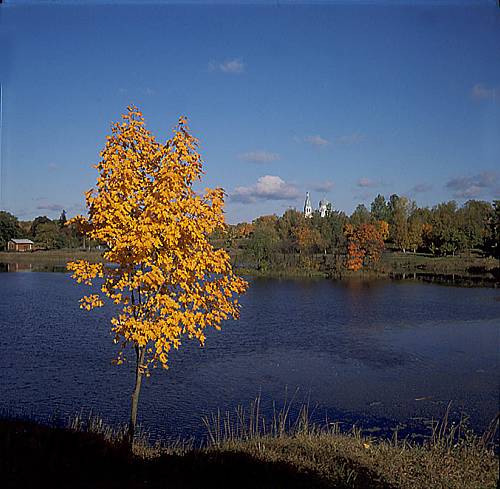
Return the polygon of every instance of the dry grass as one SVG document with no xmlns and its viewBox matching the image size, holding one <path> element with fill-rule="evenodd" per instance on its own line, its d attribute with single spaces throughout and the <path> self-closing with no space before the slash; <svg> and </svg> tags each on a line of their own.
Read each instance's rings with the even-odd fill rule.
<svg viewBox="0 0 500 489">
<path fill-rule="evenodd" d="M 365 436 L 355 426 L 345 433 L 336 422 L 320 427 L 309 422 L 308 407 L 304 405 L 294 420 L 289 417 L 293 400 L 276 409 L 268 421 L 261 413 L 260 399 L 256 398 L 248 408 L 240 407 L 231 412 L 219 412 L 204 419 L 207 430 L 207 440 L 203 446 L 196 448 L 193 442 L 179 440 L 150 443 L 146 433 L 140 433 L 132 453 L 122 441 L 126 427 L 111 428 L 98 418 L 78 416 L 72 419 L 67 428 L 56 428 L 25 421 L 6 419 L 0 420 L 0 483 L 3 488 L 58 487 L 87 488 L 287 488 L 378 488 L 391 489 L 444 488 L 451 489 L 496 488 L 498 479 L 498 458 L 494 451 L 498 438 L 498 418 L 483 436 L 478 436 L 468 430 L 464 419 L 458 423 L 449 422 L 449 408 L 441 420 L 429 423 L 429 435 L 422 445 L 395 438 L 391 440 L 377 439 Z"/>
<path fill-rule="evenodd" d="M 449 418 L 451 404 L 447 408 L 441 420 L 428 422 L 429 434 L 423 443 L 418 444 L 395 436 L 390 440 L 372 438 L 364 435 L 355 426 L 346 432 L 341 431 L 338 422 L 319 427 L 309 422 L 308 406 L 303 406 L 295 420 L 289 419 L 291 401 L 275 412 L 268 422 L 260 412 L 260 398 L 250 404 L 249 410 L 239 407 L 233 412 L 217 413 L 204 420 L 207 430 L 210 449 L 244 453 L 266 463 L 289 463 L 300 473 L 315 473 L 330 487 L 432 488 L 496 488 L 498 480 L 498 417 L 492 421 L 490 428 L 480 437 L 467 427 L 467 419 L 463 415 L 459 422 L 451 422 Z"/>
</svg>

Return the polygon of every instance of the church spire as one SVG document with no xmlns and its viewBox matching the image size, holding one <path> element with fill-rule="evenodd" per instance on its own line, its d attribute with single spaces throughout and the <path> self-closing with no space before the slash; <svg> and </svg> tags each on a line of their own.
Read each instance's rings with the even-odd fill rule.
<svg viewBox="0 0 500 489">
<path fill-rule="evenodd" d="M 309 192 L 306 192 L 306 197 L 304 207 L 304 215 L 307 219 L 308 218 L 312 217 L 312 208 Z"/>
</svg>

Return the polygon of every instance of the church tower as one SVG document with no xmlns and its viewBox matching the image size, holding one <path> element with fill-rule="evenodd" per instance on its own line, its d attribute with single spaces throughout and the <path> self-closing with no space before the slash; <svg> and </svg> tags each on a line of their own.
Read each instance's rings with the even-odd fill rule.
<svg viewBox="0 0 500 489">
<path fill-rule="evenodd" d="M 312 216 L 312 208 L 309 192 L 306 192 L 306 197 L 304 207 L 304 216 L 307 218 L 311 218 Z"/>
<path fill-rule="evenodd" d="M 325 199 L 321 199 L 319 203 L 319 209 L 320 215 L 322 218 L 328 215 L 331 211 L 331 205 L 329 201 Z"/>
</svg>

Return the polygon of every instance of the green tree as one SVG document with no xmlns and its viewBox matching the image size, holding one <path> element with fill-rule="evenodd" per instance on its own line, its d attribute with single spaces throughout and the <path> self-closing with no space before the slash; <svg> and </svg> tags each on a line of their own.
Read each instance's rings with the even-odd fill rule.
<svg viewBox="0 0 500 489">
<path fill-rule="evenodd" d="M 408 221 L 414 207 L 414 204 L 407 198 L 398 196 L 394 193 L 390 198 L 389 204 L 390 214 L 390 237 L 396 246 L 404 252 L 411 247 L 411 242 L 409 230 L 409 225 Z"/>
<path fill-rule="evenodd" d="M 277 218 L 274 214 L 269 216 L 262 216 L 253 221 L 254 230 L 247 244 L 247 249 L 255 260 L 256 260 L 258 269 L 266 269 L 272 260 L 272 256 L 276 251 L 280 242 L 279 235 L 277 231 Z"/>
<path fill-rule="evenodd" d="M 460 228 L 465 236 L 467 249 L 478 248 L 483 249 L 490 238 L 491 234 L 491 230 L 490 223 L 494 213 L 492 205 L 488 202 L 475 200 L 468 200 L 457 213 L 457 218 L 460 224 Z"/>
<path fill-rule="evenodd" d="M 406 248 L 411 249 L 415 254 L 417 249 L 423 245 L 423 223 L 419 219 L 412 217 L 408 220 L 407 233 Z"/>
<path fill-rule="evenodd" d="M 500 200 L 493 200 L 493 212 L 492 217 L 490 223 L 490 237 L 488 241 L 487 249 L 492 255 L 500 258 Z"/>
<path fill-rule="evenodd" d="M 284 253 L 294 253 L 298 251 L 297 231 L 301 226 L 305 224 L 306 219 L 302 213 L 294 209 L 287 209 L 277 222 L 277 230 L 279 238 L 279 246 Z"/>
<path fill-rule="evenodd" d="M 350 217 L 350 222 L 354 227 L 359 226 L 363 224 L 368 224 L 371 220 L 371 215 L 364 204 L 359 204 L 354 211 Z"/>
<path fill-rule="evenodd" d="M 30 234 L 32 238 L 36 238 L 38 227 L 43 224 L 51 223 L 52 221 L 46 216 L 39 216 L 35 218 L 31 224 L 30 230 Z"/>
<path fill-rule="evenodd" d="M 328 248 L 331 253 L 338 254 L 345 244 L 344 227 L 350 220 L 344 212 L 332 210 L 329 214 L 322 219 L 321 224 L 320 231 L 324 239 L 328 244 Z"/>
<path fill-rule="evenodd" d="M 380 194 L 378 194 L 373 201 L 371 205 L 371 215 L 373 221 L 384 221 L 389 222 L 390 218 L 390 211 L 384 196 Z"/>
<path fill-rule="evenodd" d="M 460 226 L 458 218 L 458 209 L 455 201 L 444 202 L 439 204 L 432 209 L 432 250 L 442 255 L 454 254 L 459 251 L 463 250 L 466 246 L 467 238 Z"/>
<path fill-rule="evenodd" d="M 40 223 L 36 228 L 36 233 L 34 239 L 37 244 L 46 249 L 64 248 L 66 242 L 66 238 L 59 226 L 57 222 L 51 222 Z"/>
<path fill-rule="evenodd" d="M 65 225 L 67 221 L 66 211 L 63 209 L 60 216 L 58 220 L 58 224 L 60 228 L 64 228 Z"/>
<path fill-rule="evenodd" d="M 0 249 L 6 249 L 9 240 L 15 238 L 20 238 L 24 236 L 24 234 L 19 224 L 17 217 L 6 211 L 0 211 Z"/>
</svg>

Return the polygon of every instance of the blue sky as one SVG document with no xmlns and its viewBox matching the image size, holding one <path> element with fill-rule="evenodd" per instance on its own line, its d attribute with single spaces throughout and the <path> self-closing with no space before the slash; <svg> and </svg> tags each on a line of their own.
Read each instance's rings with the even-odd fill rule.
<svg viewBox="0 0 500 489">
<path fill-rule="evenodd" d="M 438 7 L 422 1 L 417 5 L 397 6 L 393 3 L 367 2 L 363 4 L 245 5 L 33 5 L 12 1 L 0 6 L 0 78 L 3 94 L 2 157 L 0 207 L 28 220 L 42 214 L 57 218 L 64 207 L 70 215 L 82 212 L 83 192 L 93 186 L 97 174 L 93 168 L 111 124 L 132 102 L 142 109 L 149 127 L 159 140 L 166 140 L 179 115 L 187 114 L 194 134 L 200 139 L 206 174 L 203 186 L 222 186 L 229 195 L 226 207 L 228 221 L 232 223 L 271 213 L 281 214 L 289 207 L 302 208 L 306 190 L 311 192 L 314 207 L 323 196 L 349 214 L 360 201 L 368 205 L 376 194 L 405 194 L 424 206 L 451 199 L 500 199 L 500 12 L 495 1 L 447 2 Z"/>
</svg>

